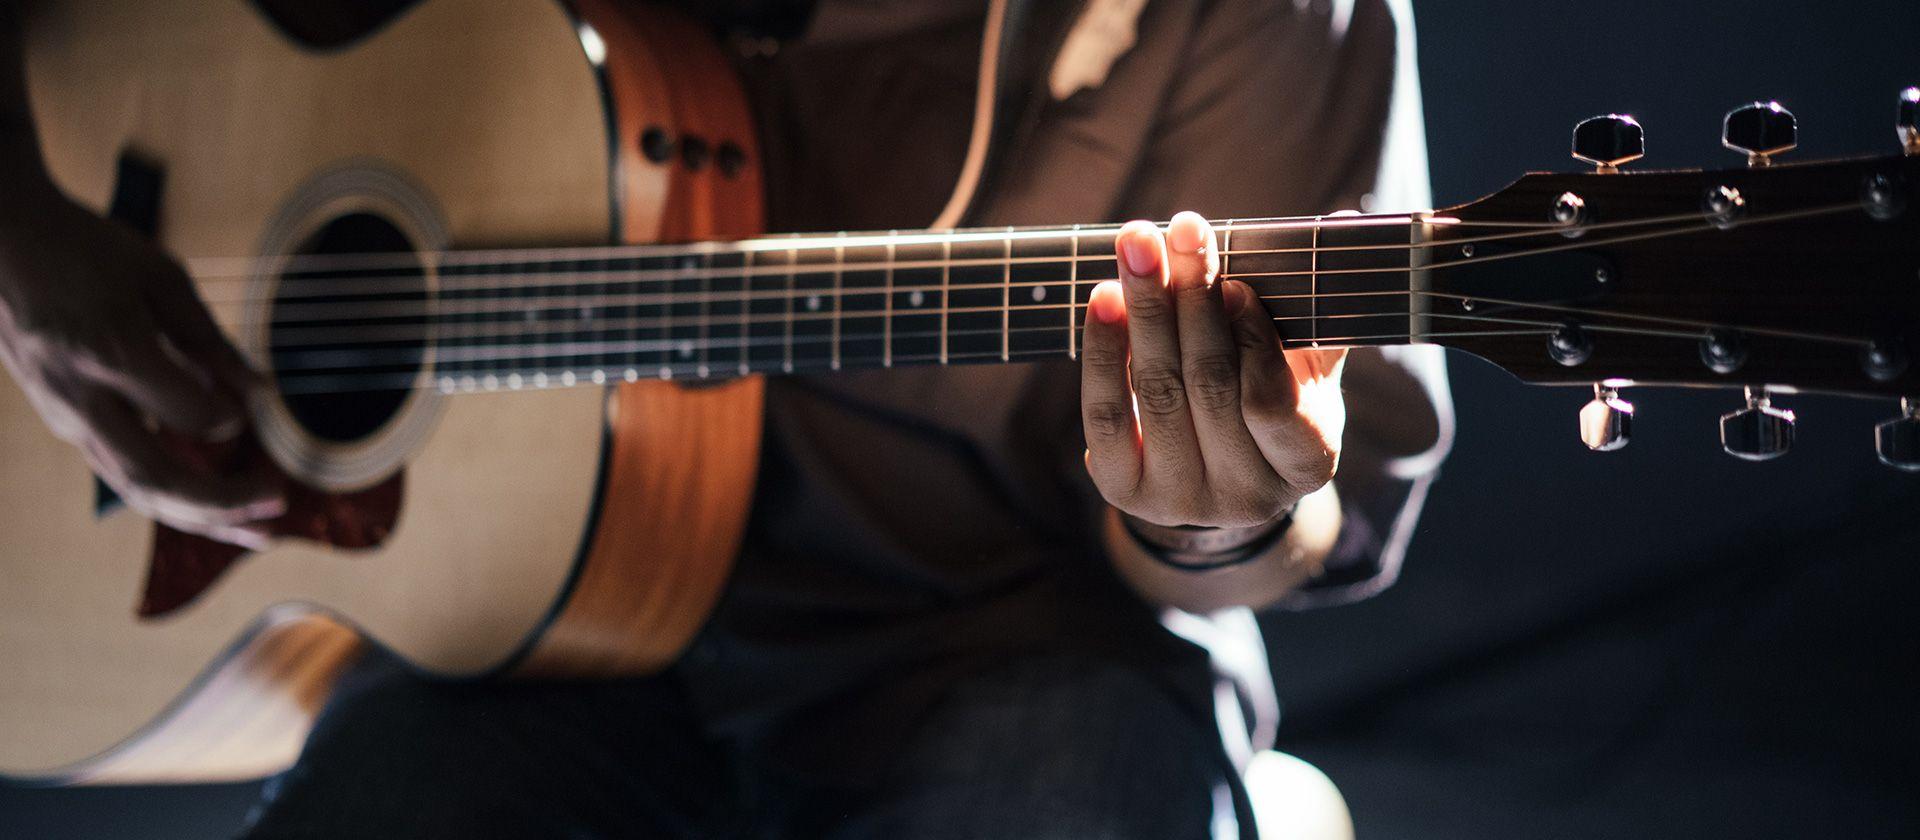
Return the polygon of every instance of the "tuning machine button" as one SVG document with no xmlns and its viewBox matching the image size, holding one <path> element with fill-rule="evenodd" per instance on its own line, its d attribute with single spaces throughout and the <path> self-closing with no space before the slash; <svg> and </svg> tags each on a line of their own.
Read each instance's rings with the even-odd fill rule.
<svg viewBox="0 0 1920 840">
<path fill-rule="evenodd" d="M 1727 114 L 1723 123 L 1723 145 L 1748 157 L 1749 165 L 1757 168 L 1771 165 L 1773 157 L 1790 151 L 1797 146 L 1797 125 L 1794 115 L 1776 101 L 1752 103 L 1735 109 Z"/>
<path fill-rule="evenodd" d="M 1720 419 L 1722 447 L 1727 453 L 1746 460 L 1763 461 L 1779 457 L 1792 447 L 1796 420 L 1793 412 L 1773 406 L 1765 388 L 1748 388 L 1746 394 L 1746 407 L 1724 415 Z"/>
<path fill-rule="evenodd" d="M 1897 115 L 1897 131 L 1907 155 L 1920 155 L 1920 87 L 1909 87 L 1901 95 Z"/>
<path fill-rule="evenodd" d="M 1624 448 L 1630 441 L 1634 406 L 1620 397 L 1617 390 L 1597 383 L 1594 387 L 1594 398 L 1583 407 L 1579 414 L 1580 437 L 1587 447 L 1594 451 L 1614 451 Z"/>
<path fill-rule="evenodd" d="M 1644 132 L 1640 124 L 1628 115 L 1611 114 L 1594 117 L 1581 122 L 1574 128 L 1572 154 L 1575 159 L 1594 165 L 1600 174 L 1617 172 L 1619 166 L 1645 156 Z"/>
<path fill-rule="evenodd" d="M 1880 460 L 1886 465 L 1910 472 L 1920 471 L 1920 398 L 1908 397 L 1901 400 L 1901 415 L 1877 425 L 1875 431 L 1876 452 Z"/>
</svg>

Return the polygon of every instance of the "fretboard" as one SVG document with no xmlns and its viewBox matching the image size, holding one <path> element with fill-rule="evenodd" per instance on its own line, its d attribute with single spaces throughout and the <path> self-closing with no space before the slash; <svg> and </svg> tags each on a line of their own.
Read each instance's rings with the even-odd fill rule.
<svg viewBox="0 0 1920 840">
<path fill-rule="evenodd" d="M 522 251 L 458 251 L 435 255 L 432 292 L 382 293 L 374 283 L 396 273 L 392 265 L 333 262 L 323 271 L 294 272 L 283 288 L 306 293 L 275 304 L 276 366 L 315 392 L 427 386 L 450 392 L 574 386 L 646 379 L 695 380 L 868 368 L 1077 358 L 1088 298 L 1096 283 L 1117 278 L 1114 226 L 1072 227 L 793 236 L 685 245 Z M 1232 221 L 1218 225 L 1222 275 L 1253 287 L 1289 348 L 1408 343 L 1411 277 L 1424 218 L 1405 215 Z"/>
</svg>

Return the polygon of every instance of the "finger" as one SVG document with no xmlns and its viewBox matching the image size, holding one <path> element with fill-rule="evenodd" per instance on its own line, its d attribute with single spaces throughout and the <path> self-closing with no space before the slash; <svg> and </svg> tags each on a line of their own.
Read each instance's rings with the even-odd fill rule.
<svg viewBox="0 0 1920 840">
<path fill-rule="evenodd" d="M 1115 240 L 1127 314 L 1126 320 L 1130 353 L 1130 377 L 1143 443 L 1143 481 L 1165 480 L 1173 487 L 1196 487 L 1202 478 L 1200 453 L 1188 409 L 1181 364 L 1174 307 L 1166 282 L 1165 240 L 1159 230 L 1148 222 L 1128 222 Z"/>
<path fill-rule="evenodd" d="M 212 529 L 236 527 L 280 515 L 286 508 L 279 483 L 269 470 L 260 467 L 234 472 L 218 472 L 198 469 L 168 452 L 153 433 L 140 421 L 132 407 L 107 394 L 92 401 L 83 413 L 95 435 L 83 444 L 100 475 L 138 509 L 161 522 L 202 534 Z"/>
<path fill-rule="evenodd" d="M 145 285 L 149 307 L 156 325 L 167 340 L 191 363 L 239 400 L 243 400 L 248 393 L 266 386 L 266 377 L 254 369 L 218 326 L 185 273 L 169 261 L 155 271 L 151 282 Z M 218 430 L 214 437 L 221 440 L 239 432 L 238 426 L 229 430 Z"/>
<path fill-rule="evenodd" d="M 1225 301 L 1240 359 L 1242 410 L 1249 431 L 1266 461 L 1300 496 L 1317 489 L 1330 477 L 1334 455 L 1318 429 L 1303 419 L 1299 410 L 1301 389 L 1270 316 L 1251 287 L 1239 281 L 1224 282 Z"/>
<path fill-rule="evenodd" d="M 1260 484 L 1271 485 L 1271 472 L 1249 433 L 1242 413 L 1239 357 L 1225 312 L 1221 288 L 1214 282 L 1219 263 L 1214 234 L 1206 220 L 1195 213 L 1183 212 L 1172 219 L 1167 234 L 1169 277 L 1177 312 L 1178 336 L 1185 386 L 1196 436 L 1205 461 L 1210 485 L 1216 476 L 1226 480 L 1228 490 L 1247 491 Z"/>
<path fill-rule="evenodd" d="M 1142 463 L 1140 436 L 1128 381 L 1128 357 L 1127 314 L 1120 283 L 1107 280 L 1094 287 L 1089 300 L 1082 347 L 1082 399 L 1083 426 L 1087 442 L 1087 467 L 1096 486 L 1111 503 L 1123 504 L 1137 492 L 1140 483 Z"/>
<path fill-rule="evenodd" d="M 115 361 L 111 369 L 99 372 L 100 377 L 163 427 L 205 439 L 232 435 L 245 420 L 239 401 L 227 388 L 215 386 L 211 376 L 188 369 L 178 354 L 164 347 L 158 333 L 148 329 L 135 329 L 120 339 L 122 348 L 112 355 Z"/>
</svg>

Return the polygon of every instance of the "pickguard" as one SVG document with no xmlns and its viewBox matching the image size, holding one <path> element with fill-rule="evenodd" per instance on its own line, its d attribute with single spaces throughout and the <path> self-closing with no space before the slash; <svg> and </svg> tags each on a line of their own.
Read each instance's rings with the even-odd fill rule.
<svg viewBox="0 0 1920 840">
<path fill-rule="evenodd" d="M 301 538 L 345 550 L 362 550 L 380 547 L 398 523 L 403 493 L 404 473 L 398 472 L 368 489 L 343 494 L 329 493 L 285 478 L 287 511 L 266 525 L 275 539 Z M 193 602 L 250 552 L 246 549 L 156 523 L 147 578 L 136 614 L 144 620 L 157 620 Z M 272 463 L 250 436 L 234 443 L 215 445 L 174 438 L 169 446 L 197 469 L 234 470 L 250 463 Z"/>
</svg>

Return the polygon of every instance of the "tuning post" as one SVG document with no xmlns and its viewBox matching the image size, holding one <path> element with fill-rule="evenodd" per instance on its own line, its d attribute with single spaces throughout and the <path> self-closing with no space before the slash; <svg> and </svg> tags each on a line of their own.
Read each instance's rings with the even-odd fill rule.
<svg viewBox="0 0 1920 840">
<path fill-rule="evenodd" d="M 1767 390 L 1763 387 L 1748 387 L 1746 391 L 1746 407 L 1720 417 L 1721 440 L 1723 448 L 1728 454 L 1748 461 L 1762 461 L 1774 459 L 1786 453 L 1794 442 L 1796 418 L 1793 412 L 1773 406 Z"/>
<path fill-rule="evenodd" d="M 1861 362 L 1864 372 L 1873 380 L 1879 382 L 1890 382 L 1905 373 L 1910 363 L 1910 358 L 1903 341 L 1896 339 L 1879 339 L 1872 341 L 1862 350 Z"/>
<path fill-rule="evenodd" d="M 1877 425 L 1875 431 L 1876 452 L 1880 461 L 1889 466 L 1909 472 L 1920 471 L 1920 398 L 1906 397 L 1900 401 L 1900 416 Z"/>
<path fill-rule="evenodd" d="M 1709 221 L 1716 227 L 1722 230 L 1732 229 L 1746 212 L 1746 203 L 1743 195 L 1736 189 L 1729 186 L 1721 185 L 1708 190 L 1703 198 L 1702 205 Z"/>
<path fill-rule="evenodd" d="M 1723 145 L 1729 149 L 1745 154 L 1751 167 L 1757 168 L 1770 166 L 1774 157 L 1792 150 L 1797 146 L 1797 125 L 1794 115 L 1774 100 L 1744 105 L 1729 112 L 1723 122 Z"/>
<path fill-rule="evenodd" d="M 1581 440 L 1592 451 L 1604 452 L 1622 449 L 1629 443 L 1634 406 L 1620 397 L 1618 391 L 1598 382 L 1594 386 L 1594 398 L 1583 407 L 1578 415 Z"/>
<path fill-rule="evenodd" d="M 1920 155 L 1920 87 L 1909 87 L 1900 95 L 1896 128 L 1906 155 Z"/>
<path fill-rule="evenodd" d="M 1558 363 L 1567 367 L 1576 367 L 1586 362 L 1592 355 L 1594 346 L 1591 336 L 1579 323 L 1570 320 L 1560 325 L 1551 335 L 1548 342 L 1548 351 L 1551 358 Z"/>
<path fill-rule="evenodd" d="M 1744 365 L 1748 356 L 1743 337 L 1739 331 L 1725 328 L 1711 329 L 1701 340 L 1699 350 L 1701 360 L 1710 370 L 1723 375 L 1734 373 Z"/>
<path fill-rule="evenodd" d="M 1609 114 L 1587 119 L 1576 125 L 1573 136 L 1572 154 L 1575 159 L 1594 165 L 1597 173 L 1606 174 L 1616 173 L 1621 165 L 1643 157 L 1645 152 L 1644 132 L 1640 124 L 1629 115 Z"/>
<path fill-rule="evenodd" d="M 1879 221 L 1889 221 L 1898 217 L 1905 209 L 1905 197 L 1893 177 L 1882 172 L 1869 175 L 1863 180 L 1861 192 L 1862 205 L 1869 216 Z"/>
<path fill-rule="evenodd" d="M 1582 235 L 1582 228 L 1589 222 L 1589 211 L 1583 198 L 1577 194 L 1569 191 L 1562 194 L 1556 199 L 1550 215 L 1553 222 L 1561 226 L 1563 235 L 1572 238 Z"/>
</svg>

